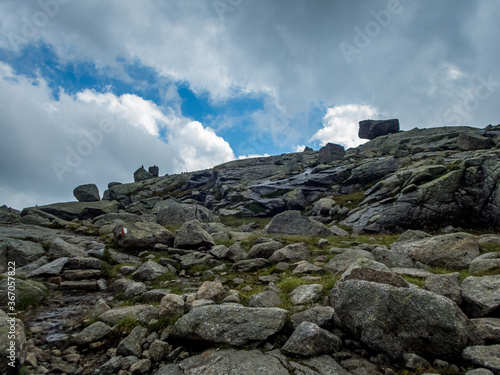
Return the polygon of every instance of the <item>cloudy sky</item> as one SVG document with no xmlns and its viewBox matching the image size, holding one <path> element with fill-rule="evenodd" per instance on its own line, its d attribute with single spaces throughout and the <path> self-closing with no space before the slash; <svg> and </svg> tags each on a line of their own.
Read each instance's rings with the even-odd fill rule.
<svg viewBox="0 0 500 375">
<path fill-rule="evenodd" d="M 369 118 L 399 118 L 403 130 L 448 125 L 469 125 L 480 127 L 500 123 L 500 25 L 500 3 L 496 0 L 159 0 L 43 0 L 37 1 L 1 0 L 0 11 L 0 203 L 20 209 L 31 205 L 74 200 L 72 188 L 85 183 L 96 183 L 102 193 L 110 181 L 131 182 L 136 168 L 158 164 L 161 175 L 204 169 L 233 159 L 300 151 L 307 145 L 315 149 L 331 141 L 351 148 L 363 142 L 357 137 L 358 121 Z"/>
</svg>

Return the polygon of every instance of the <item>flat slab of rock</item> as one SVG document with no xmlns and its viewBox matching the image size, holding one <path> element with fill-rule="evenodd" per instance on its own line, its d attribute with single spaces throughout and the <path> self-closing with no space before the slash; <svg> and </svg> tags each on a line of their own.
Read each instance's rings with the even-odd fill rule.
<svg viewBox="0 0 500 375">
<path fill-rule="evenodd" d="M 477 318 L 490 314 L 500 306 L 500 275 L 496 275 L 492 276 L 487 276 L 477 277 L 471 276 L 466 278 L 461 285 L 463 302 L 464 304 L 463 308 L 470 317 Z"/>
<path fill-rule="evenodd" d="M 205 374 L 228 374 L 277 375 L 288 375 L 289 373 L 281 363 L 279 359 L 256 350 L 251 351 L 235 350 L 210 350 L 199 355 L 186 359 L 179 364 L 179 368 L 183 370 L 180 374 L 192 375 Z"/>
<path fill-rule="evenodd" d="M 235 346 L 240 346 L 255 341 L 261 341 L 278 332 L 283 328 L 289 313 L 285 310 L 277 308 L 250 308 L 234 304 L 227 304 L 223 305 L 216 305 L 202 306 L 194 309 L 175 322 L 170 336 L 175 339 L 201 341 L 212 343 L 223 343 Z"/>
<path fill-rule="evenodd" d="M 39 210 L 46 212 L 64 220 L 70 221 L 74 219 L 78 219 L 83 220 L 88 219 L 92 219 L 98 216 L 109 213 L 117 213 L 121 205 L 116 201 L 99 201 L 95 202 L 76 202 L 58 203 L 36 207 Z M 27 208 L 22 211 L 21 215 L 26 214 L 30 208 Z"/>
<path fill-rule="evenodd" d="M 60 287 L 61 289 L 66 290 L 76 290 L 95 291 L 99 289 L 97 282 L 94 280 L 80 280 L 78 281 L 65 281 L 61 282 Z"/>
<path fill-rule="evenodd" d="M 65 256 L 64 258 L 60 258 L 48 263 L 37 269 L 29 273 L 26 277 L 31 277 L 52 276 L 56 276 L 60 274 L 68 260 Z"/>
<path fill-rule="evenodd" d="M 286 211 L 274 216 L 270 223 L 265 227 L 264 232 L 270 234 L 280 234 L 297 235 L 312 236 L 325 237 L 333 235 L 333 232 L 323 224 L 302 216 L 300 211 L 290 210 L 292 211 Z"/>
<path fill-rule="evenodd" d="M 462 358 L 475 364 L 495 371 L 500 371 L 500 345 L 493 345 L 491 346 L 473 346 L 465 348 L 462 354 Z"/>
<path fill-rule="evenodd" d="M 391 270 L 396 273 L 400 275 L 405 275 L 422 278 L 425 278 L 436 275 L 431 272 L 422 269 L 412 268 L 392 268 Z"/>
<path fill-rule="evenodd" d="M 121 319 L 128 317 L 136 317 L 144 310 L 149 306 L 147 305 L 133 305 L 135 306 L 130 306 L 114 308 L 105 312 L 99 316 L 99 319 L 106 323 L 106 324 L 113 325 L 117 324 Z"/>
</svg>

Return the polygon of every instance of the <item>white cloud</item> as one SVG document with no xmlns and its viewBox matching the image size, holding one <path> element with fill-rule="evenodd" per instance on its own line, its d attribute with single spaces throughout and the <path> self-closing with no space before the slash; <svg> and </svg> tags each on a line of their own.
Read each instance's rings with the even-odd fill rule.
<svg viewBox="0 0 500 375">
<path fill-rule="evenodd" d="M 211 129 L 176 114 L 168 108 L 164 109 L 135 95 L 116 96 L 110 93 L 103 94 L 86 90 L 74 96 L 61 91 L 58 101 L 51 97 L 47 82 L 40 77 L 33 79 L 20 75 L 14 75 L 8 65 L 0 64 L 0 112 L 2 132 L 0 147 L 4 156 L 0 161 L 0 204 L 7 204 L 19 209 L 31 205 L 74 200 L 72 193 L 73 188 L 83 183 L 97 183 L 102 194 L 110 181 L 131 182 L 134 171 L 141 165 L 159 165 L 161 174 L 204 169 L 234 159 L 234 155 L 228 143 Z M 163 132 L 167 143 L 160 140 L 157 135 Z"/>
<path fill-rule="evenodd" d="M 293 151 L 296 152 L 303 152 L 306 146 L 304 145 L 296 145 L 292 147 Z"/>
<path fill-rule="evenodd" d="M 318 141 L 321 146 L 330 143 L 340 144 L 348 148 L 355 147 L 367 141 L 358 138 L 359 121 L 367 119 L 372 119 L 379 115 L 379 111 L 375 108 L 369 105 L 358 105 L 353 104 L 349 105 L 337 106 L 328 108 L 327 112 L 323 118 L 323 128 L 314 134 L 309 141 Z"/>
<path fill-rule="evenodd" d="M 238 160 L 243 160 L 252 158 L 267 157 L 272 156 L 270 155 L 266 153 L 267 154 L 258 154 L 240 155 L 238 158 Z"/>
</svg>

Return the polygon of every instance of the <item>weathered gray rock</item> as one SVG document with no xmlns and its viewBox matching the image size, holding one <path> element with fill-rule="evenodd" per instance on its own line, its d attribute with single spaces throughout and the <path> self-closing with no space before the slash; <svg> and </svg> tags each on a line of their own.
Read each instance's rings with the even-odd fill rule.
<svg viewBox="0 0 500 375">
<path fill-rule="evenodd" d="M 364 120 L 359 122 L 359 130 L 358 134 L 359 138 L 372 140 L 380 136 L 386 135 L 392 133 L 396 133 L 400 131 L 399 123 L 399 119 L 392 119 L 388 120 Z"/>
<path fill-rule="evenodd" d="M 374 256 L 369 252 L 364 250 L 350 249 L 340 254 L 337 255 L 328 262 L 324 267 L 327 271 L 333 274 L 340 274 L 344 272 L 356 261 L 361 258 L 365 258 L 370 260 L 374 260 Z"/>
<path fill-rule="evenodd" d="M 425 289 L 437 294 L 442 295 L 452 300 L 459 306 L 462 302 L 462 298 L 459 281 L 461 275 L 457 272 L 451 274 L 430 276 L 425 280 L 424 289 Z"/>
<path fill-rule="evenodd" d="M 34 277 L 51 276 L 55 276 L 59 275 L 64 267 L 68 260 L 68 258 L 60 258 L 46 264 L 39 268 L 31 272 L 26 276 L 29 277 Z"/>
<path fill-rule="evenodd" d="M 342 342 L 339 337 L 311 322 L 301 322 L 284 345 L 282 349 L 286 352 L 297 355 L 310 356 L 315 356 L 339 351 L 342 346 Z"/>
<path fill-rule="evenodd" d="M 500 270 L 500 258 L 485 258 L 479 259 L 477 258 L 471 262 L 469 266 L 469 273 L 475 276 L 480 275 L 487 272 L 495 270 Z M 497 255 L 496 253 L 491 253 Z"/>
<path fill-rule="evenodd" d="M 16 311 L 28 308 L 29 305 L 38 305 L 48 293 L 47 289 L 43 284 L 30 279 L 26 280 L 19 279 L 15 279 L 15 291 Z M 0 294 L 0 307 L 8 311 L 8 303 L 10 301 L 7 291 L 12 291 L 8 287 L 9 285 L 7 278 L 0 280 L 0 289 L 5 292 Z"/>
<path fill-rule="evenodd" d="M 482 368 L 475 368 L 477 369 L 470 370 L 465 373 L 465 375 L 494 375 L 492 371 Z"/>
<path fill-rule="evenodd" d="M 229 344 L 233 346 L 239 346 L 256 341 L 264 340 L 268 337 L 280 331 L 283 327 L 286 321 L 288 314 L 286 310 L 275 308 L 249 308 L 238 305 L 227 304 L 225 305 L 217 305 L 203 306 L 192 310 L 187 314 L 183 316 L 175 323 L 171 333 L 172 338 L 202 341 L 213 343 L 222 343 Z"/>
<path fill-rule="evenodd" d="M 142 311 L 148 307 L 148 305 L 136 305 L 130 306 L 120 307 L 114 308 L 105 312 L 99 316 L 99 319 L 105 323 L 112 326 L 116 324 L 121 320 L 125 318 L 136 318 Z"/>
<path fill-rule="evenodd" d="M 410 352 L 424 357 L 455 358 L 460 355 L 461 351 L 474 339 L 470 322 L 456 304 L 446 298 L 424 290 L 409 288 L 398 288 L 389 285 L 357 280 L 349 280 L 338 284 L 331 290 L 331 298 L 332 304 L 342 324 L 360 340 L 375 350 L 383 351 L 393 358 L 400 358 L 404 352 Z"/>
<path fill-rule="evenodd" d="M 64 268 L 66 270 L 101 270 L 101 260 L 91 257 L 74 257 L 69 259 Z"/>
<path fill-rule="evenodd" d="M 256 350 L 249 351 L 241 350 L 209 350 L 199 355 L 188 358 L 179 363 L 178 367 L 183 370 L 177 373 L 175 368 L 168 371 L 170 372 L 159 372 L 154 375 L 172 375 L 183 374 L 187 375 L 208 374 L 233 374 L 266 375 L 270 374 L 279 375 L 289 375 L 288 371 L 282 364 L 279 359 Z"/>
<path fill-rule="evenodd" d="M 215 246 L 212 236 L 205 231 L 198 220 L 192 220 L 183 224 L 180 229 L 176 232 L 174 244 L 174 247 L 184 249 L 196 249 L 205 248 L 209 249 Z"/>
<path fill-rule="evenodd" d="M 349 266 L 349 268 L 342 274 L 341 281 L 354 280 L 362 280 L 391 285 L 397 287 L 409 287 L 409 284 L 400 276 L 394 272 L 385 265 L 376 261 L 364 258 L 359 258 Z"/>
<path fill-rule="evenodd" d="M 480 338 L 488 345 L 495 344 L 500 344 L 500 318 L 477 318 L 475 319 L 471 319 L 471 321 L 475 327 L 478 333 Z"/>
<path fill-rule="evenodd" d="M 271 257 L 274 253 L 276 251 L 284 247 L 280 242 L 272 240 L 268 242 L 260 243 L 252 246 L 248 253 L 248 258 L 263 258 L 267 259 Z"/>
<path fill-rule="evenodd" d="M 144 283 L 140 282 L 132 282 L 126 289 L 124 293 L 125 298 L 135 298 L 140 296 L 147 291 L 146 285 Z"/>
<path fill-rule="evenodd" d="M 8 262 L 15 262 L 17 269 L 30 263 L 38 259 L 43 256 L 45 252 L 41 244 L 29 241 L 25 241 L 8 238 L 4 239 L 0 238 L 0 260 L 2 264 L 0 266 L 0 273 L 4 272 Z"/>
<path fill-rule="evenodd" d="M 127 287 L 133 283 L 133 281 L 127 278 L 121 278 L 114 281 L 113 282 L 111 289 L 113 291 L 116 293 L 123 293 L 127 288 Z"/>
<path fill-rule="evenodd" d="M 330 330 L 334 327 L 335 315 L 335 310 L 330 306 L 316 306 L 312 308 L 292 315 L 290 319 L 293 327 L 295 328 L 301 323 L 305 321 L 313 323 L 324 329 Z"/>
<path fill-rule="evenodd" d="M 286 211 L 274 216 L 270 223 L 266 226 L 264 231 L 269 234 L 281 234 L 298 235 L 311 236 L 326 237 L 333 234 L 329 228 L 318 222 L 302 216 L 299 211 Z"/>
<path fill-rule="evenodd" d="M 58 203 L 35 207 L 39 210 L 53 215 L 61 219 L 69 221 L 76 219 L 84 220 L 87 219 L 92 219 L 98 216 L 109 213 L 117 213 L 121 205 L 116 201 L 99 201 L 97 202 L 76 202 Z M 21 212 L 21 216 L 27 215 L 33 207 L 31 208 L 26 208 Z"/>
<path fill-rule="evenodd" d="M 317 158 L 319 164 L 327 164 L 333 161 L 338 160 L 342 160 L 346 154 L 345 150 L 343 146 L 336 144 L 328 143 L 320 149 L 318 153 L 318 160 Z"/>
<path fill-rule="evenodd" d="M 161 340 L 155 339 L 151 344 L 149 348 L 149 354 L 151 358 L 152 359 L 157 362 L 164 360 L 167 355 L 170 351 L 172 347 L 166 342 Z"/>
<path fill-rule="evenodd" d="M 463 304 L 462 308 L 470 317 L 475 318 L 486 316 L 496 310 L 500 305 L 500 275 L 493 276 L 487 276 L 479 277 L 471 276 L 466 278 L 461 284 Z"/>
<path fill-rule="evenodd" d="M 322 198 L 317 201 L 314 204 L 312 208 L 312 213 L 317 216 L 329 216 L 332 209 L 336 206 L 336 202 L 333 199 L 329 198 Z"/>
<path fill-rule="evenodd" d="M 132 364 L 137 362 L 138 358 L 134 356 L 122 357 L 124 356 L 115 356 L 102 365 L 99 369 L 99 375 L 111 375 L 118 374 L 122 368 L 129 368 Z"/>
<path fill-rule="evenodd" d="M 129 371 L 132 374 L 147 374 L 150 369 L 151 369 L 151 364 L 152 366 L 150 359 L 141 359 L 134 363 L 130 366 Z"/>
<path fill-rule="evenodd" d="M 493 148 L 495 145 L 494 141 L 490 138 L 481 136 L 477 134 L 471 133 L 461 133 L 457 139 L 457 144 L 460 149 L 467 151 Z"/>
<path fill-rule="evenodd" d="M 205 299 L 212 300 L 216 302 L 220 302 L 227 294 L 226 290 L 225 290 L 223 285 L 219 282 L 205 281 L 197 291 L 197 299 Z"/>
<path fill-rule="evenodd" d="M 270 265 L 270 263 L 268 260 L 261 258 L 255 258 L 257 259 L 242 260 L 235 263 L 234 263 L 232 267 L 234 271 L 241 272 L 250 272 L 266 267 Z"/>
<path fill-rule="evenodd" d="M 73 194 L 78 201 L 81 202 L 90 202 L 99 201 L 100 197 L 98 187 L 94 184 L 84 184 L 86 185 L 81 185 L 77 187 L 73 190 Z"/>
<path fill-rule="evenodd" d="M 406 353 L 402 355 L 405 362 L 405 368 L 416 371 L 420 369 L 426 369 L 430 367 L 430 365 L 428 361 L 414 353 Z"/>
<path fill-rule="evenodd" d="M 292 244 L 288 245 L 283 248 L 276 251 L 273 254 L 269 259 L 272 262 L 276 263 L 286 261 L 293 262 L 297 262 L 306 260 L 310 257 L 310 252 L 306 244 L 302 243 L 298 243 L 296 244 Z"/>
<path fill-rule="evenodd" d="M 185 303 L 184 299 L 180 296 L 175 294 L 166 294 L 161 300 L 159 308 L 159 318 L 166 317 L 177 317 L 183 315 L 185 311 Z"/>
<path fill-rule="evenodd" d="M 155 279 L 169 272 L 167 268 L 162 266 L 156 262 L 151 260 L 149 260 L 139 267 L 132 275 L 133 279 L 144 281 L 150 281 Z"/>
<path fill-rule="evenodd" d="M 273 291 L 268 290 L 263 292 L 252 295 L 249 299 L 248 304 L 251 307 L 264 307 L 268 308 L 281 306 L 283 304 L 283 300 L 281 298 L 277 293 Z"/>
<path fill-rule="evenodd" d="M 121 340 L 117 348 L 116 354 L 124 356 L 134 356 L 140 358 L 142 353 L 142 344 L 148 334 L 148 329 L 137 325 L 125 339 Z"/>
<path fill-rule="evenodd" d="M 170 293 L 172 291 L 169 289 L 152 289 L 142 294 L 142 302 L 147 303 L 157 302 L 161 302 L 162 298 L 166 295 Z"/>
<path fill-rule="evenodd" d="M 111 332 L 112 328 L 102 322 L 98 321 L 85 328 L 81 331 L 73 335 L 72 336 L 72 342 L 79 346 L 88 346 L 92 344 L 102 340 L 108 336 Z"/>
<path fill-rule="evenodd" d="M 414 267 L 414 263 L 412 259 L 405 253 L 386 249 L 382 248 L 378 248 L 372 251 L 372 255 L 374 256 L 376 261 L 384 264 L 390 268 L 410 268 Z"/>
<path fill-rule="evenodd" d="M 500 371 L 500 345 L 494 345 L 490 346 L 471 346 L 464 349 L 462 353 L 462 358 L 476 365 L 481 366 L 496 372 Z"/>
<path fill-rule="evenodd" d="M 134 173 L 134 182 L 138 182 L 143 181 L 148 179 L 153 178 L 153 174 L 147 171 L 146 170 L 142 165 L 141 167 L 137 169 Z"/>
<path fill-rule="evenodd" d="M 325 270 L 321 267 L 312 264 L 307 262 L 301 262 L 292 272 L 292 274 L 297 275 L 307 274 L 318 273 L 323 273 Z"/>
<path fill-rule="evenodd" d="M 323 293 L 323 286 L 319 284 L 312 284 L 308 285 L 302 285 L 295 288 L 290 294 L 290 302 L 294 305 L 303 305 L 313 303 L 319 300 Z"/>
<path fill-rule="evenodd" d="M 118 223 L 113 230 L 115 240 L 118 245 L 126 249 L 130 252 L 137 253 L 143 249 L 152 249 L 157 244 L 164 244 L 172 247 L 174 240 L 174 236 L 165 228 L 158 224 L 150 222 L 137 222 L 128 224 Z"/>
<path fill-rule="evenodd" d="M 4 205 L 2 206 L 0 206 L 0 224 L 16 224 L 20 223 L 21 218 L 20 213 L 20 211 L 11 208 Z"/>
<path fill-rule="evenodd" d="M 50 259 L 65 257 L 69 258 L 74 257 L 86 257 L 87 255 L 84 248 L 80 246 L 69 243 L 58 237 L 52 239 L 49 244 L 49 248 L 46 255 Z"/>
<path fill-rule="evenodd" d="M 236 242 L 228 248 L 227 246 L 223 245 L 219 245 L 212 247 L 209 252 L 213 256 L 218 259 L 225 260 L 229 260 L 235 262 L 247 258 L 247 253 L 243 249 L 240 243 Z"/>
<path fill-rule="evenodd" d="M 209 263 L 213 258 L 210 254 L 202 253 L 204 252 L 195 251 L 184 255 L 179 258 L 182 268 L 188 268 L 195 265 L 199 265 L 201 264 L 205 265 Z"/>
<path fill-rule="evenodd" d="M 156 222 L 161 225 L 180 225 L 188 221 L 197 220 L 200 222 L 209 222 L 213 221 L 218 217 L 212 211 L 203 206 L 195 204 L 190 204 L 174 202 L 158 211 Z"/>
<path fill-rule="evenodd" d="M 446 267 L 453 269 L 458 268 L 464 268 L 469 266 L 473 259 L 479 256 L 479 247 L 477 237 L 466 233 L 453 233 L 444 235 L 437 236 L 422 240 L 413 243 L 412 249 L 407 254 L 414 260 L 431 266 Z"/>
<path fill-rule="evenodd" d="M 108 305 L 103 299 L 99 299 L 98 301 L 90 311 L 89 316 L 92 317 L 97 317 L 102 314 L 111 309 Z"/>
</svg>

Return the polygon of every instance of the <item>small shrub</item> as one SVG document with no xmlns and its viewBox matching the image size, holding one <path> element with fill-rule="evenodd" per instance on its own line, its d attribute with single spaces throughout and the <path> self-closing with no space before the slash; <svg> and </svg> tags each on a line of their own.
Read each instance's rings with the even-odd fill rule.
<svg viewBox="0 0 500 375">
<path fill-rule="evenodd" d="M 129 334 L 135 327 L 140 325 L 134 317 L 128 316 L 123 318 L 116 324 L 116 326 L 117 332 L 121 335 Z"/>
</svg>

